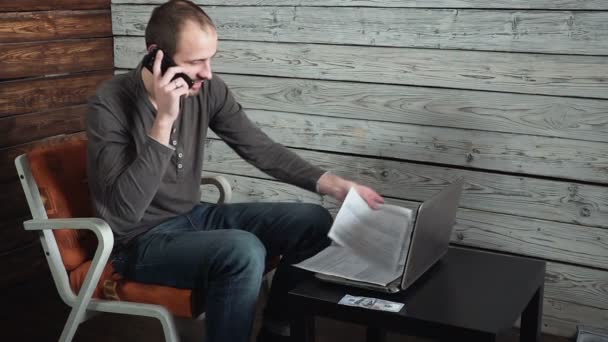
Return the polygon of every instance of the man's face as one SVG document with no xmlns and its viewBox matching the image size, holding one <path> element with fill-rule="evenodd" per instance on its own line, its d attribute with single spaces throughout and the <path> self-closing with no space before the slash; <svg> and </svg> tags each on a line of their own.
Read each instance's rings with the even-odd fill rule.
<svg viewBox="0 0 608 342">
<path fill-rule="evenodd" d="M 214 28 L 201 28 L 199 24 L 188 20 L 183 27 L 177 43 L 176 52 L 173 58 L 176 64 L 184 68 L 187 75 L 195 82 L 193 87 L 189 91 L 188 96 L 196 95 L 200 91 L 203 81 L 212 79 L 211 60 L 217 50 L 217 34 Z"/>
</svg>

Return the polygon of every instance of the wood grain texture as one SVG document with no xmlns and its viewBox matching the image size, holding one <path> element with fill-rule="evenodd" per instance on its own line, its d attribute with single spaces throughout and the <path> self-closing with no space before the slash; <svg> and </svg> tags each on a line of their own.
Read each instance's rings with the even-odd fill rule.
<svg viewBox="0 0 608 342">
<path fill-rule="evenodd" d="M 0 82 L 0 117 L 49 110 L 86 103 L 87 98 L 95 93 L 97 86 L 102 82 L 114 76 L 111 70 L 93 72 L 62 76 L 27 79 L 4 82 Z"/>
<path fill-rule="evenodd" d="M 0 184 L 16 181 L 18 180 L 17 171 L 14 162 L 15 158 L 20 155 L 28 152 L 35 148 L 62 141 L 64 141 L 73 137 L 85 137 L 84 131 L 80 133 L 61 135 L 39 140 L 29 143 L 11 147 L 0 149 Z"/>
<path fill-rule="evenodd" d="M 93 11 L 54 11 L 32 12 L 16 12 L 0 13 L 0 43 L 20 43 L 30 41 L 44 41 L 74 38 L 112 37 L 111 18 L 110 10 L 95 10 Z"/>
<path fill-rule="evenodd" d="M 313 164 L 347 178 L 356 180 L 364 184 L 368 184 L 385 196 L 415 201 L 421 201 L 430 197 L 444 186 L 461 177 L 466 178 L 467 186 L 463 194 L 461 205 L 467 208 L 519 216 L 523 218 L 542 219 L 572 224 L 608 228 L 608 194 L 603 186 L 588 185 L 571 182 L 559 182 L 534 178 L 505 175 L 404 162 L 292 149 L 296 153 Z M 216 140 L 209 140 L 206 144 L 204 167 L 206 171 L 221 172 L 266 179 L 272 178 L 244 161 L 223 142 Z"/>
<path fill-rule="evenodd" d="M 21 283 L 29 281 L 38 277 L 43 274 L 49 273 L 49 268 L 43 253 L 39 240 L 36 240 L 31 243 L 8 253 L 3 254 L 2 258 L 3 262 L 0 265 L 0 272 L 4 275 L 0 280 L 0 289 L 6 289 L 16 286 Z"/>
<path fill-rule="evenodd" d="M 26 143 L 60 134 L 69 134 L 85 130 L 85 115 L 88 109 L 88 105 L 81 105 L 79 106 L 62 108 L 49 111 L 9 117 L 0 119 L 0 127 L 8 129 L 7 134 L 0 136 L 0 148 Z"/>
<path fill-rule="evenodd" d="M 576 184 L 560 184 L 532 179 L 520 179 L 510 176 L 490 175 L 478 172 L 451 170 L 414 164 L 388 162 L 380 167 L 374 160 L 352 157 L 331 155 L 315 152 L 296 150 L 295 152 L 314 164 L 348 179 L 352 179 L 372 187 L 381 194 L 403 206 L 412 207 L 430 197 L 446 185 L 460 177 L 464 177 L 468 181 L 460 203 L 461 209 L 456 230 L 453 236 L 453 242 L 465 245 L 521 254 L 608 269 L 608 229 L 587 227 L 578 223 L 564 223 L 571 216 L 578 216 L 577 204 L 564 199 L 569 191 L 568 187 Z M 204 168 L 206 172 L 217 172 L 230 173 L 235 178 L 239 175 L 245 177 L 258 177 L 262 179 L 245 179 L 250 182 L 273 179 L 243 162 L 220 141 L 209 141 Z M 327 198 L 321 200 L 317 195 L 299 191 L 295 199 L 322 204 L 334 211 L 338 205 Z M 265 190 L 247 189 L 254 200 L 285 200 L 273 197 L 276 192 L 267 193 L 268 185 L 260 184 Z M 608 214 L 608 198 L 604 198 L 603 213 L 593 213 L 604 227 L 608 226 L 603 222 Z M 558 191 L 564 191 L 563 195 L 552 198 L 543 194 L 552 186 Z M 513 184 L 519 182 L 525 184 L 519 191 L 513 191 Z M 606 192 L 600 187 L 595 187 L 598 196 Z M 293 188 L 289 193 L 299 190 Z"/>
<path fill-rule="evenodd" d="M 39 240 L 37 232 L 27 231 L 23 228 L 23 222 L 32 216 L 23 217 L 6 220 L 0 223 L 0 256 L 6 253 L 32 243 Z"/>
<path fill-rule="evenodd" d="M 112 37 L 91 39 L 58 41 L 38 43 L 27 43 L 5 44 L 0 52 L 0 79 L 69 73 L 113 69 Z"/>
<path fill-rule="evenodd" d="M 608 98 L 608 64 L 605 57 L 593 56 L 550 55 L 448 50 L 438 53 L 431 49 L 416 49 L 317 45 L 313 44 L 281 44 L 262 42 L 221 41 L 215 60 L 215 71 L 221 73 L 346 81 L 423 86 L 520 93 L 598 98 Z M 142 37 L 115 37 L 115 67 L 120 68 L 134 68 L 145 54 L 145 44 Z"/>
<path fill-rule="evenodd" d="M 226 82 L 237 99 L 247 111 L 255 109 L 357 119 L 415 124 L 430 126 L 448 127 L 564 138 L 589 141 L 608 142 L 608 100 L 586 99 L 474 91 L 377 84 L 371 87 L 367 84 L 290 78 L 264 77 L 216 73 L 215 77 L 219 76 Z M 115 74 L 125 73 L 132 69 L 116 69 Z"/>
<path fill-rule="evenodd" d="M 219 38 L 226 40 L 233 40 L 362 45 L 441 49 L 451 49 L 596 55 L 608 55 L 608 12 L 550 11 L 443 9 L 415 9 L 340 7 L 268 7 L 264 6 L 228 7 L 205 7 L 217 27 Z M 112 24 L 114 34 L 143 36 L 145 27 L 154 6 L 130 5 L 114 5 Z"/>
<path fill-rule="evenodd" d="M 543 311 L 543 331 L 562 336 L 575 337 L 577 324 L 600 328 L 605 328 L 608 321 L 608 309 L 606 305 L 608 297 L 608 272 L 555 263 L 548 263 L 545 281 L 545 287 Z"/>
<path fill-rule="evenodd" d="M 608 270 L 608 229 L 587 227 L 580 225 L 558 223 L 550 221 L 465 209 L 460 209 L 452 239 L 453 243 L 534 257 L 586 266 L 590 266 Z"/>
<path fill-rule="evenodd" d="M 601 326 L 608 316 L 608 272 L 584 267 L 553 262 L 548 262 L 545 283 L 545 293 L 543 327 L 543 332 L 564 336 L 574 336 L 577 324 L 588 324 L 592 326 Z M 268 201 L 303 202 L 322 204 L 335 214 L 337 210 L 336 202 L 298 188 L 274 181 L 230 175 L 222 173 L 206 172 L 205 175 L 213 175 L 222 174 L 228 178 L 233 188 L 234 202 Z M 203 200 L 211 200 L 215 197 L 213 190 L 203 191 Z M 458 210 L 459 220 L 461 215 L 467 215 L 467 211 Z M 535 246 L 530 243 L 528 251 L 534 250 Z M 405 202 L 394 202 L 403 205 L 412 205 Z"/>
<path fill-rule="evenodd" d="M 30 214 L 29 208 L 23 191 L 20 183 L 18 179 L 16 179 L 2 184 L 2 191 L 0 191 L 0 203 L 4 203 L 0 207 L 0 222 L 14 220 L 15 218 L 24 217 Z"/>
<path fill-rule="evenodd" d="M 110 7 L 111 0 L 21 0 L 17 1 L 3 0 L 0 3 L 0 11 L 4 12 L 15 11 L 31 11 L 54 10 L 69 10 L 92 9 L 109 9 Z"/>
<path fill-rule="evenodd" d="M 215 5 L 230 6 L 297 6 L 301 7 L 310 6 L 351 7 L 367 7 L 424 8 L 465 8 L 520 9 L 541 9 L 608 10 L 608 4 L 601 0 L 499 0 L 495 1 L 477 0 L 427 0 L 423 1 L 415 0 L 358 0 L 354 1 L 344 0 L 208 0 L 193 0 L 197 4 L 207 6 Z M 113 0 L 112 4 L 161 4 L 165 0 Z"/>
<path fill-rule="evenodd" d="M 608 230 L 527 218 L 464 208 L 467 203 L 463 197 L 463 204 L 458 212 L 456 225 L 452 237 L 452 243 L 469 247 L 476 247 L 563 262 L 608 269 Z M 338 211 L 339 204 L 331 199 L 320 199 L 318 195 L 307 193 L 303 190 L 288 185 L 267 180 L 247 178 L 243 176 L 229 175 L 237 192 L 234 202 L 262 201 L 301 202 L 322 204 L 334 214 Z M 386 202 L 414 209 L 419 202 L 398 200 L 390 198 Z M 204 193 L 204 199 L 209 202 L 215 198 L 215 192 Z M 204 173 L 216 174 L 210 170 Z M 204 191 L 209 191 L 206 187 Z"/>
<path fill-rule="evenodd" d="M 221 74 L 222 79 L 227 83 L 237 99 L 245 108 L 357 119 L 460 128 L 586 140 L 608 142 L 608 100 L 600 100 L 471 91 L 376 84 L 372 86 L 356 82 L 342 82 Z"/>
<path fill-rule="evenodd" d="M 274 140 L 287 146 L 342 153 L 349 153 L 382 158 L 394 158 L 407 161 L 428 162 L 446 165 L 530 175 L 540 175 L 608 184 L 608 151 L 606 143 L 573 140 L 439 127 L 434 127 L 328 117 L 311 116 L 299 114 L 251 110 L 247 114 L 256 124 Z"/>
</svg>

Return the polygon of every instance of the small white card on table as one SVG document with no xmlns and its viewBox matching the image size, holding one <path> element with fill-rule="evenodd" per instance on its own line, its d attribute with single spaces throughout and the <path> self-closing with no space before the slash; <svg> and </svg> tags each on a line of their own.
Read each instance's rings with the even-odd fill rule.
<svg viewBox="0 0 608 342">
<path fill-rule="evenodd" d="M 404 304 L 375 298 L 365 297 L 352 296 L 347 294 L 340 300 L 338 304 L 358 307 L 375 310 L 394 312 L 399 312 L 404 306 Z"/>
</svg>

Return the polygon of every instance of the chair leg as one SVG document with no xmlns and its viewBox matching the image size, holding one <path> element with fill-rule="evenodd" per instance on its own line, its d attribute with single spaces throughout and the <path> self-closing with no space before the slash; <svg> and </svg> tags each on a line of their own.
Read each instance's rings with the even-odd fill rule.
<svg viewBox="0 0 608 342">
<path fill-rule="evenodd" d="M 85 284 L 81 290 L 81 293 L 77 296 L 76 301 L 73 305 L 59 340 L 59 342 L 71 342 L 80 323 L 86 319 L 87 315 L 87 306 L 91 300 L 90 298 L 92 291 L 89 287 L 86 286 L 87 282 L 85 280 Z"/>
<path fill-rule="evenodd" d="M 71 342 L 79 325 L 81 320 L 77 316 L 77 312 L 76 308 L 73 308 L 70 313 L 67 320 L 61 335 L 58 341 L 61 342 Z"/>
</svg>

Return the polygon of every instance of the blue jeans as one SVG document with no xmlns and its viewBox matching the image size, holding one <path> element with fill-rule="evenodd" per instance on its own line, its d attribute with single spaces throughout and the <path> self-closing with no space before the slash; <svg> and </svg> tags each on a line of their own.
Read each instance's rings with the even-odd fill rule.
<svg viewBox="0 0 608 342">
<path fill-rule="evenodd" d="M 258 297 L 267 256 L 282 256 L 281 262 L 275 274 L 265 313 L 266 318 L 284 320 L 288 291 L 309 274 L 290 265 L 314 255 L 330 244 L 327 234 L 333 219 L 326 209 L 318 205 L 297 203 L 257 203 L 213 204 L 201 203 L 188 213 L 168 220 L 134 239 L 126 246 L 117 251 L 113 261 L 115 270 L 127 278 L 138 282 L 164 285 L 173 287 L 193 289 L 194 306 L 204 306 L 207 319 L 207 341 L 249 341 Z"/>
</svg>

